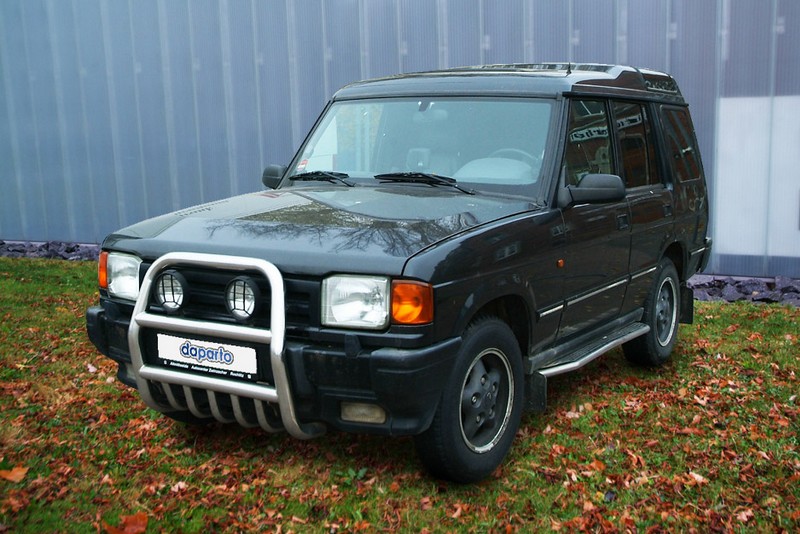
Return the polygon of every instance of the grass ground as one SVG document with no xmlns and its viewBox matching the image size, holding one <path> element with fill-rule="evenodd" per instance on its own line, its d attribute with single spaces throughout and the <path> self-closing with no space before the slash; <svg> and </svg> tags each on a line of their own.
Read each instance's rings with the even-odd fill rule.
<svg viewBox="0 0 800 534">
<path fill-rule="evenodd" d="M 0 532 L 100 531 L 342 531 L 407 529 L 413 531 L 661 530 L 792 531 L 800 530 L 800 445 L 799 441 L 800 309 L 746 304 L 696 303 L 695 324 L 683 326 L 671 363 L 655 371 L 627 366 L 619 350 L 608 354 L 580 372 L 550 380 L 549 411 L 525 416 L 511 455 L 491 479 L 474 486 L 455 486 L 427 478 L 415 457 L 411 440 L 330 433 L 320 440 L 304 441 L 233 426 L 185 427 L 146 409 L 136 393 L 115 380 L 115 365 L 96 352 L 85 336 L 83 312 L 96 301 L 94 263 L 0 259 Z"/>
</svg>

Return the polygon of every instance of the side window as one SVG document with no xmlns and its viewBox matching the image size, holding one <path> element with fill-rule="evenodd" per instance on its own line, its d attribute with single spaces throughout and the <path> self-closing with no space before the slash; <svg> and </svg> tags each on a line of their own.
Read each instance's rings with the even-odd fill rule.
<svg viewBox="0 0 800 534">
<path fill-rule="evenodd" d="M 699 159 L 699 154 L 690 117 L 688 111 L 682 108 L 668 108 L 664 107 L 661 112 L 664 125 L 665 141 L 669 164 L 674 178 L 680 181 L 684 181 L 702 178 L 702 170 Z"/>
<path fill-rule="evenodd" d="M 661 183 L 660 180 L 650 119 L 645 106 L 638 103 L 614 102 L 613 106 L 620 150 L 620 160 L 626 187 L 631 188 Z"/>
<path fill-rule="evenodd" d="M 565 154 L 562 172 L 565 178 L 565 185 L 577 185 L 586 174 L 598 173 L 615 174 L 609 133 L 610 129 L 609 120 L 604 101 L 582 100 L 572 100 L 570 104 L 569 119 Z"/>
</svg>

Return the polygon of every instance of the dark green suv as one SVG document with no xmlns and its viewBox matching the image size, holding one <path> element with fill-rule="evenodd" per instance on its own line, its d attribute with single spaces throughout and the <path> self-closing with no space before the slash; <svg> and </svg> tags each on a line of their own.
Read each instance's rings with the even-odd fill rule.
<svg viewBox="0 0 800 534">
<path fill-rule="evenodd" d="M 288 167 L 271 165 L 263 173 L 267 190 L 202 205 L 141 222 L 107 236 L 100 259 L 100 305 L 87 310 L 88 335 L 101 352 L 119 363 L 119 380 L 138 390 L 147 405 L 175 419 L 193 424 L 216 420 L 312 438 L 331 428 L 352 432 L 413 436 L 422 462 L 434 475 L 465 483 L 486 477 L 502 462 L 514 438 L 524 409 L 545 409 L 547 377 L 576 369 L 619 344 L 628 359 L 637 364 L 660 365 L 670 356 L 681 321 L 692 321 L 692 299 L 685 280 L 704 267 L 710 252 L 706 184 L 689 111 L 675 81 L 666 74 L 620 66 L 547 64 L 486 66 L 398 76 L 352 84 L 336 92 Z"/>
</svg>

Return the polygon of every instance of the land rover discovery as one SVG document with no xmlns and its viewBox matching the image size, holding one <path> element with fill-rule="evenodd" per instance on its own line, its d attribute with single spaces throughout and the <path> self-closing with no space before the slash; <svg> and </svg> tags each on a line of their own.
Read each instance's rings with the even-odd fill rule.
<svg viewBox="0 0 800 534">
<path fill-rule="evenodd" d="M 710 252 L 706 184 L 688 106 L 672 76 L 624 66 L 544 64 L 483 66 L 389 77 L 351 84 L 335 94 L 288 166 L 269 165 L 262 176 L 265 190 L 193 207 L 135 224 L 109 235 L 103 243 L 99 269 L 100 303 L 86 312 L 89 337 L 99 350 L 119 364 L 119 381 L 138 390 L 146 405 L 174 419 L 194 423 L 217 421 L 288 433 L 301 440 L 322 435 L 327 429 L 388 435 L 413 435 L 422 463 L 433 475 L 464 483 L 483 479 L 500 465 L 512 444 L 524 409 L 545 410 L 547 378 L 577 369 L 618 345 L 633 364 L 661 365 L 670 357 L 680 322 L 692 321 L 692 299 L 685 280 L 705 266 Z"/>
</svg>

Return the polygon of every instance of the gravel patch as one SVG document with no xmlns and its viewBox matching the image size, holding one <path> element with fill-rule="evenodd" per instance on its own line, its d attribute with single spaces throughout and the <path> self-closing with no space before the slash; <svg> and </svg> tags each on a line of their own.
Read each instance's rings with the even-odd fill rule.
<svg viewBox="0 0 800 534">
<path fill-rule="evenodd" d="M 781 303 L 800 307 L 800 280 L 778 277 L 765 279 L 753 278 L 723 277 L 700 274 L 691 278 L 687 284 L 693 291 L 695 299 L 701 301 L 725 301 L 729 302 L 746 301 L 761 303 Z M 70 243 L 55 241 L 40 243 L 33 242 L 4 241 L 0 240 L 0 257 L 20 257 L 60 259 L 72 261 L 97 261 L 100 249 L 99 245 Z"/>
<path fill-rule="evenodd" d="M 800 280 L 793 279 L 779 276 L 774 278 L 755 278 L 721 277 L 706 275 L 696 275 L 688 280 L 687 285 L 693 290 L 695 299 L 701 301 L 725 301 L 729 302 L 746 301 L 761 303 L 781 303 L 800 307 Z"/>
<path fill-rule="evenodd" d="M 5 257 L 18 258 L 22 257 L 59 259 L 75 261 L 85 260 L 86 261 L 96 261 L 98 257 L 100 249 L 99 245 L 69 243 L 54 241 L 39 243 L 8 241 L 8 242 L 0 240 L 0 256 Z"/>
</svg>

